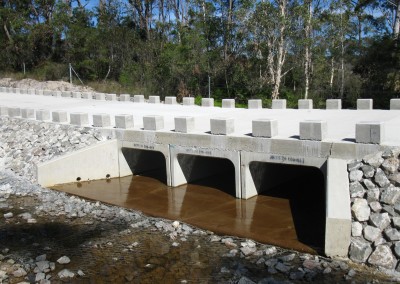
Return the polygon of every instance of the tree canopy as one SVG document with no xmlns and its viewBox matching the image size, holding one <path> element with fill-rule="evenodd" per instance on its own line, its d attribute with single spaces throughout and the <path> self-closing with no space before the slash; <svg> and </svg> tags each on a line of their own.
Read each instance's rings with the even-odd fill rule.
<svg viewBox="0 0 400 284">
<path fill-rule="evenodd" d="M 0 2 L 0 71 L 22 72 L 23 68 L 43 79 L 65 79 L 68 75 L 68 63 L 72 64 L 83 81 L 115 81 L 125 86 L 130 86 L 141 93 L 165 96 L 208 96 L 210 82 L 211 95 L 215 98 L 236 98 L 239 102 L 252 98 L 260 98 L 267 101 L 273 98 L 285 98 L 292 102 L 302 98 L 311 98 L 322 104 L 326 98 L 342 98 L 345 106 L 353 107 L 357 98 L 375 98 L 377 107 L 388 108 L 389 99 L 400 95 L 400 51 L 399 47 L 400 13 L 400 0 L 257 0 L 101 0 L 95 3 L 89 0 L 5 0 Z"/>
</svg>

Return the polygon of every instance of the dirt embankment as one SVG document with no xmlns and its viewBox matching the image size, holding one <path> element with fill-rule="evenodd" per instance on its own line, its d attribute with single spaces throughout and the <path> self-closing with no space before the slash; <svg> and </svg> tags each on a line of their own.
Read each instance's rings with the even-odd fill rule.
<svg viewBox="0 0 400 284">
<path fill-rule="evenodd" d="M 81 86 L 74 85 L 64 81 L 37 81 L 33 79 L 29 79 L 15 80 L 11 78 L 0 78 L 0 86 L 27 89 L 40 89 L 44 90 L 65 91 L 73 91 L 90 92 L 94 90 L 91 87 Z"/>
</svg>

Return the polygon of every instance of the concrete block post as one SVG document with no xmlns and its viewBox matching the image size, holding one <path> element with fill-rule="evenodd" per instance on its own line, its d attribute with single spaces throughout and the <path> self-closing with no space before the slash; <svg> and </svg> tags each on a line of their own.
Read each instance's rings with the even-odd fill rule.
<svg viewBox="0 0 400 284">
<path fill-rule="evenodd" d="M 111 119 L 109 114 L 102 113 L 104 114 L 93 114 L 93 126 L 96 127 L 110 127 L 111 125 Z"/>
<path fill-rule="evenodd" d="M 80 92 L 72 92 L 72 97 L 76 99 L 81 99 L 82 97 L 82 93 Z"/>
<path fill-rule="evenodd" d="M 130 101 L 131 97 L 129 94 L 122 94 L 119 96 L 119 100 L 122 101 Z"/>
<path fill-rule="evenodd" d="M 143 118 L 143 122 L 144 130 L 150 130 L 154 131 L 161 130 L 164 128 L 164 118 L 163 116 L 155 115 L 151 115 L 147 116 L 144 116 Z"/>
<path fill-rule="evenodd" d="M 24 89 L 20 89 L 20 94 L 27 94 L 28 93 L 27 89 L 23 88 Z"/>
<path fill-rule="evenodd" d="M 385 127 L 384 122 L 374 121 L 369 121 L 365 122 L 360 122 L 356 124 L 356 143 L 376 144 L 380 144 L 384 141 L 385 137 Z"/>
<path fill-rule="evenodd" d="M 233 99 L 223 99 L 222 102 L 222 108 L 235 108 L 235 100 Z"/>
<path fill-rule="evenodd" d="M 6 91 L 5 92 L 6 88 L 4 87 L 0 87 L 0 91 L 1 93 L 5 93 Z"/>
<path fill-rule="evenodd" d="M 262 107 L 262 100 L 260 99 L 250 99 L 252 100 L 248 100 L 248 109 L 261 109 Z"/>
<path fill-rule="evenodd" d="M 43 95 L 46 96 L 52 96 L 53 92 L 54 91 L 48 90 L 43 90 Z"/>
<path fill-rule="evenodd" d="M 326 109 L 329 110 L 337 110 L 342 109 L 342 100 L 340 99 L 327 99 L 326 102 Z"/>
<path fill-rule="evenodd" d="M 44 95 L 44 91 L 42 90 L 36 90 L 36 93 L 34 94 L 42 96 Z"/>
<path fill-rule="evenodd" d="M 274 99 L 272 100 L 272 104 L 271 108 L 274 109 L 286 109 L 287 105 L 287 103 L 286 99 Z"/>
<path fill-rule="evenodd" d="M 20 89 L 21 88 L 14 88 L 14 93 L 17 94 L 21 94 Z"/>
<path fill-rule="evenodd" d="M 29 89 L 28 92 L 30 95 L 35 95 L 36 94 L 36 90 L 32 88 L 33 89 Z"/>
<path fill-rule="evenodd" d="M 391 99 L 390 102 L 390 110 L 400 110 L 400 99 Z"/>
<path fill-rule="evenodd" d="M 89 124 L 89 118 L 88 113 L 84 113 L 78 112 L 76 113 L 70 113 L 70 124 L 80 126 L 88 126 Z"/>
<path fill-rule="evenodd" d="M 133 128 L 134 126 L 134 122 L 133 115 L 127 114 L 122 114 L 118 115 L 115 115 L 115 124 L 116 128 L 126 129 Z"/>
<path fill-rule="evenodd" d="M 195 104 L 195 98 L 193 97 L 184 97 L 182 100 L 184 106 L 190 106 Z"/>
<path fill-rule="evenodd" d="M 313 109 L 313 100 L 309 99 L 302 99 L 298 100 L 298 109 Z"/>
<path fill-rule="evenodd" d="M 93 99 L 93 96 L 91 92 L 86 92 L 82 93 L 82 99 Z"/>
<path fill-rule="evenodd" d="M 263 137 L 270 138 L 275 136 L 278 135 L 278 121 L 274 119 L 259 119 L 257 120 L 253 120 L 252 123 L 252 136 L 257 137 Z"/>
<path fill-rule="evenodd" d="M 309 121 L 304 121 L 300 122 L 300 139 L 303 140 L 312 140 L 321 141 L 327 138 L 327 123 L 326 121 L 316 120 L 307 120 Z"/>
<path fill-rule="evenodd" d="M 4 106 L 0 106 L 0 116 L 8 116 L 8 108 Z"/>
<path fill-rule="evenodd" d="M 50 121 L 51 119 L 50 111 L 48 110 L 40 109 L 36 111 L 36 120 L 43 121 Z"/>
<path fill-rule="evenodd" d="M 213 118 L 215 119 L 210 119 L 210 122 L 211 134 L 216 135 L 228 135 L 234 132 L 235 128 L 234 127 L 234 119 L 232 118 Z"/>
<path fill-rule="evenodd" d="M 358 99 L 357 102 L 357 110 L 372 110 L 373 108 L 373 99 Z"/>
<path fill-rule="evenodd" d="M 53 111 L 52 114 L 52 121 L 58 123 L 68 123 L 68 113 L 65 111 Z"/>
<path fill-rule="evenodd" d="M 152 104 L 156 104 L 160 103 L 160 97 L 158 96 L 149 96 L 149 100 L 148 102 Z"/>
<path fill-rule="evenodd" d="M 134 103 L 142 103 L 146 102 L 144 100 L 144 95 L 134 95 Z"/>
<path fill-rule="evenodd" d="M 105 94 L 103 93 L 95 93 L 95 100 L 105 100 Z"/>
<path fill-rule="evenodd" d="M 115 94 L 106 94 L 106 100 L 109 101 L 116 101 L 117 99 L 117 95 Z"/>
<path fill-rule="evenodd" d="M 195 118 L 193 117 L 176 117 L 174 118 L 175 126 L 175 132 L 185 133 L 189 133 L 193 131 L 195 127 Z"/>
<path fill-rule="evenodd" d="M 72 92 L 70 91 L 62 91 L 61 96 L 64 98 L 71 98 L 71 96 Z"/>
<path fill-rule="evenodd" d="M 8 109 L 8 113 L 9 117 L 21 117 L 21 109 L 18 107 L 9 107 Z"/>
<path fill-rule="evenodd" d="M 63 96 L 61 91 L 54 91 L 52 95 L 54 97 L 59 98 L 63 97 Z"/>
<path fill-rule="evenodd" d="M 172 96 L 166 96 L 165 99 L 165 104 L 171 105 L 173 104 L 177 104 L 177 102 L 176 97 Z"/>
<path fill-rule="evenodd" d="M 30 108 L 24 108 L 22 109 L 21 110 L 21 114 L 22 118 L 29 119 L 34 119 L 35 117 L 35 110 Z"/>
<path fill-rule="evenodd" d="M 214 99 L 212 98 L 202 98 L 201 101 L 201 106 L 204 107 L 214 107 Z"/>
</svg>

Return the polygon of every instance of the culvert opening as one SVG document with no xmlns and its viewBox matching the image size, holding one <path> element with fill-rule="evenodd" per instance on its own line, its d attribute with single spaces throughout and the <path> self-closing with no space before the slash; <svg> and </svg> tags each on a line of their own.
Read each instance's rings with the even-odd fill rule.
<svg viewBox="0 0 400 284">
<path fill-rule="evenodd" d="M 322 170 L 314 167 L 279 164 L 260 162 L 252 162 L 250 165 L 250 171 L 256 187 L 258 194 L 261 195 L 287 200 L 289 203 L 289 207 L 298 240 L 303 243 L 313 248 L 319 253 L 323 253 L 325 233 L 326 205 L 326 197 L 325 178 Z"/>
<path fill-rule="evenodd" d="M 127 148 L 122 148 L 122 152 L 127 163 L 132 171 L 133 175 L 139 175 L 148 177 L 156 179 L 160 181 L 165 184 L 167 183 L 167 178 L 166 161 L 165 157 L 161 152 L 157 151 L 146 150 Z"/>
<path fill-rule="evenodd" d="M 229 159 L 221 158 L 200 156 L 185 154 L 178 154 L 177 157 L 178 162 L 186 179 L 188 184 L 191 184 L 205 186 L 217 189 L 236 197 L 235 188 L 235 169 L 233 163 Z"/>
</svg>

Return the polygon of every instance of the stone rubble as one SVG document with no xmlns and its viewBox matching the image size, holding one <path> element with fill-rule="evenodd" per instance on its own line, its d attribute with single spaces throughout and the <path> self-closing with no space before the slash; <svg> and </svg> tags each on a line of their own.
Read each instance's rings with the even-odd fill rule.
<svg viewBox="0 0 400 284">
<path fill-rule="evenodd" d="M 380 152 L 366 156 L 362 161 L 353 161 L 348 163 L 349 181 L 349 192 L 351 200 L 352 222 L 352 238 L 349 250 L 349 258 L 353 261 L 359 263 L 366 263 L 386 270 L 390 273 L 400 272 L 400 233 L 399 229 L 400 225 L 400 191 L 399 184 L 397 179 L 400 175 L 399 170 L 400 162 L 399 149 L 393 149 Z M 362 174 L 361 179 L 359 175 L 360 171 Z"/>
</svg>

